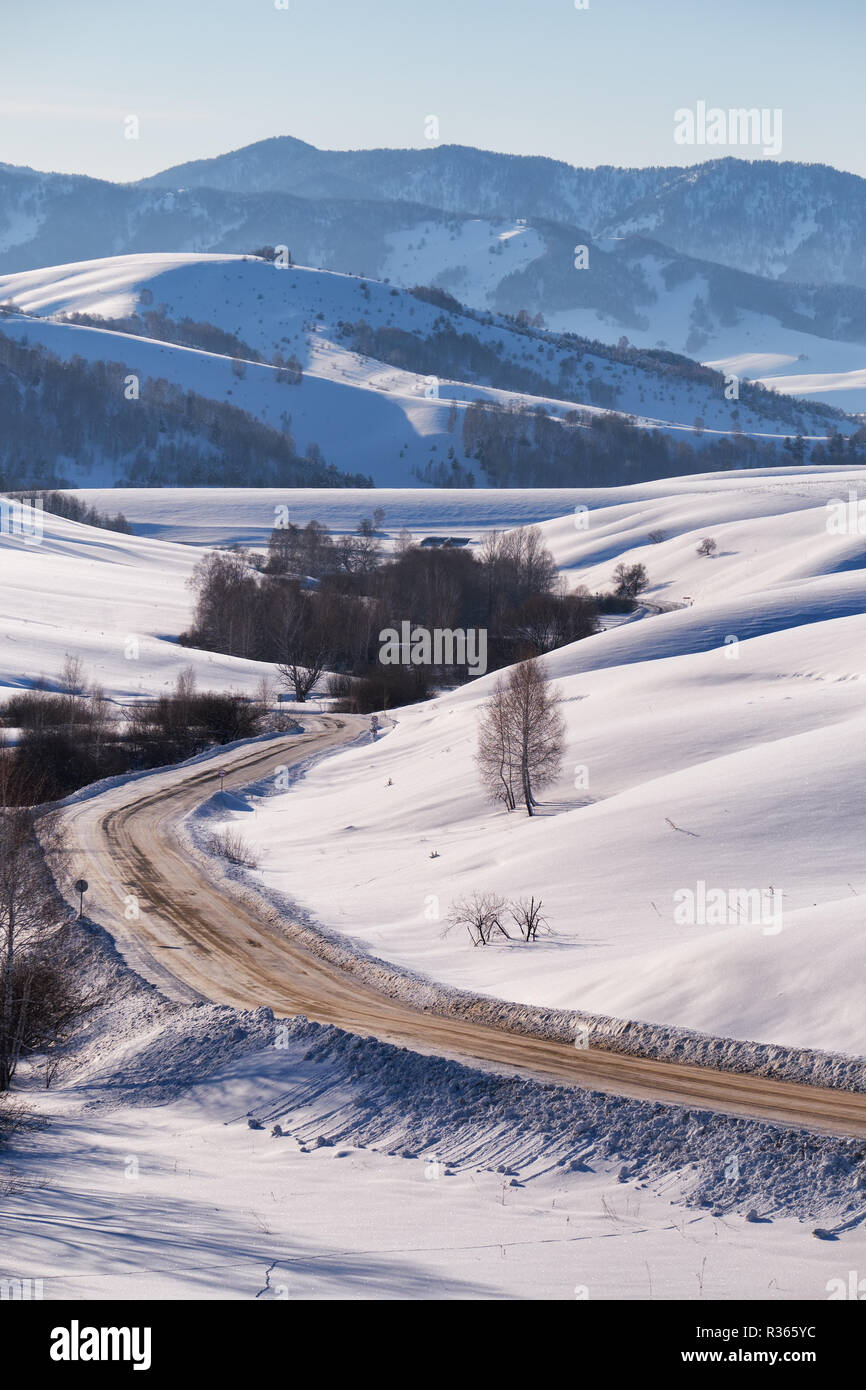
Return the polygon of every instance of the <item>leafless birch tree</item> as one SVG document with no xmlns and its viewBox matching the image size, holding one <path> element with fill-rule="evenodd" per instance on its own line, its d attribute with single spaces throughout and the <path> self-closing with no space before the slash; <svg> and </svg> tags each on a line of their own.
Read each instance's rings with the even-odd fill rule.
<svg viewBox="0 0 866 1390">
<path fill-rule="evenodd" d="M 528 815 L 533 815 L 537 803 L 535 793 L 554 780 L 559 771 L 564 750 L 565 726 L 558 708 L 560 694 L 546 682 L 540 662 L 533 658 L 513 666 L 506 677 L 499 677 L 481 715 L 477 761 L 483 782 L 492 799 L 502 801 L 509 810 L 516 805 L 517 787 Z"/>
</svg>

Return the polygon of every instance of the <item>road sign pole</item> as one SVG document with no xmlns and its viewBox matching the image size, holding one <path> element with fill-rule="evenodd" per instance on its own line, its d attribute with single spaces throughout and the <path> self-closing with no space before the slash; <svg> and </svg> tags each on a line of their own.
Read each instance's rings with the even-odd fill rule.
<svg viewBox="0 0 866 1390">
<path fill-rule="evenodd" d="M 74 885 L 74 889 L 79 895 L 79 910 L 78 917 L 80 918 L 83 914 L 83 902 L 85 893 L 89 890 L 87 881 L 83 879 L 79 879 Z"/>
</svg>

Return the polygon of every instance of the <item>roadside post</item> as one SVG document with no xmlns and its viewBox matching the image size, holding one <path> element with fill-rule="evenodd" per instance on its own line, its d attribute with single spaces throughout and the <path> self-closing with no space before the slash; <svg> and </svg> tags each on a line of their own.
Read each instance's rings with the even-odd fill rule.
<svg viewBox="0 0 866 1390">
<path fill-rule="evenodd" d="M 83 902 L 85 893 L 88 891 L 89 886 L 87 881 L 83 879 L 78 879 L 74 885 L 74 889 L 79 895 L 79 910 L 78 917 L 80 918 L 83 914 Z"/>
</svg>

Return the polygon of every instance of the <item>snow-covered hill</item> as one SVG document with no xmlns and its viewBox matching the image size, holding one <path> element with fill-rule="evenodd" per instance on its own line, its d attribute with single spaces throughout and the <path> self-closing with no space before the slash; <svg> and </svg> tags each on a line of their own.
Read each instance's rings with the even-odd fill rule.
<svg viewBox="0 0 866 1390">
<path fill-rule="evenodd" d="M 624 336 L 641 347 L 664 347 L 712 362 L 753 357 L 757 376 L 801 379 L 803 392 L 849 409 L 864 409 L 866 396 L 855 378 L 840 386 L 837 375 L 863 371 L 866 339 L 866 276 L 857 247 L 863 180 L 822 167 L 721 160 L 690 170 L 575 170 L 548 160 L 518 159 L 471 150 L 320 152 L 298 142 L 274 141 L 137 185 L 116 185 L 0 165 L 0 273 L 125 253 L 238 252 L 284 243 L 301 263 L 410 286 L 433 282 L 475 309 L 543 314 L 553 328 L 613 342 Z M 588 259 L 577 270 L 575 251 L 586 246 Z"/>
<path fill-rule="evenodd" d="M 464 411 L 476 399 L 562 418 L 577 409 L 586 419 L 612 409 L 639 426 L 662 429 L 698 449 L 723 434 L 825 437 L 830 427 L 851 433 L 857 423 L 766 392 L 743 391 L 739 400 L 727 400 L 724 376 L 657 354 L 611 352 L 574 338 L 521 326 L 488 312 L 462 313 L 446 298 L 436 302 L 387 283 L 298 266 L 282 267 L 256 257 L 151 253 L 78 263 L 0 277 L 0 301 L 11 307 L 0 323 L 0 332 L 40 346 L 62 358 L 118 364 L 118 392 L 129 371 L 143 378 L 163 378 L 185 390 L 238 407 L 277 429 L 288 428 L 302 451 L 317 444 L 327 461 L 345 472 L 369 475 L 380 485 L 411 484 L 423 471 L 454 466 L 480 476 L 462 441 Z M 209 341 L 201 325 L 211 325 L 235 342 L 230 354 L 170 342 L 190 320 L 193 342 Z M 70 476 L 78 483 L 110 483 L 128 472 L 128 461 L 106 461 L 86 474 L 70 460 Z M 271 364 L 278 357 L 299 362 L 304 380 L 291 386 Z M 71 314 L 88 318 L 86 326 L 66 321 Z"/>
<path fill-rule="evenodd" d="M 379 955 L 454 984 L 509 998 L 685 1026 L 726 1036 L 863 1053 L 866 1046 L 859 989 L 866 960 L 859 791 L 865 773 L 866 505 L 862 531 L 843 527 L 856 512 L 858 476 L 776 475 L 751 480 L 680 480 L 604 502 L 543 528 L 570 580 L 593 587 L 608 577 L 619 558 L 648 565 L 651 601 L 688 606 L 632 621 L 552 654 L 545 665 L 562 693 L 568 745 L 561 774 L 534 819 L 486 805 L 473 764 L 479 706 L 493 675 L 422 706 L 394 712 L 395 726 L 374 745 L 348 750 L 308 774 L 299 790 L 254 801 L 258 815 L 236 815 L 261 854 L 264 882 L 290 892 L 314 918 L 359 940 Z M 554 933 L 530 947 L 514 942 L 473 950 L 466 935 L 442 933 L 453 899 L 475 890 L 541 896 Z M 704 535 L 718 541 L 715 559 L 695 553 Z"/>
<path fill-rule="evenodd" d="M 41 517 L 6 503 L 0 528 L 0 591 L 4 597 L 0 617 L 0 697 L 44 677 L 49 686 L 57 682 L 68 654 L 80 658 L 86 679 L 101 684 L 110 698 L 122 700 L 168 692 L 183 669 L 193 666 L 201 689 L 236 689 L 252 695 L 266 668 L 254 662 L 178 646 L 176 638 L 189 625 L 194 597 L 188 583 L 198 556 L 194 549 L 167 542 L 106 531 L 46 514 Z"/>
</svg>

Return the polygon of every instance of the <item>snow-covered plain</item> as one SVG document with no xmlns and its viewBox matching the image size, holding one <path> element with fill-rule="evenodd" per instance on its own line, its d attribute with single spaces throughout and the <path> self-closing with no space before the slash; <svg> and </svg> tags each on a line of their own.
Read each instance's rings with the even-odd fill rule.
<svg viewBox="0 0 866 1390">
<path fill-rule="evenodd" d="M 385 510 L 384 531 L 394 537 L 403 527 L 418 537 L 451 535 L 476 538 L 486 531 L 543 523 L 585 504 L 586 489 L 419 489 L 385 488 L 224 489 L 216 488 L 165 489 L 83 488 L 74 492 L 84 502 L 102 511 L 122 511 L 138 535 L 196 545 L 243 544 L 258 548 L 265 545 L 277 519 L 302 526 L 314 518 L 338 535 L 354 532 L 362 518 L 370 518 L 377 507 Z"/>
<path fill-rule="evenodd" d="M 385 511 L 384 530 L 395 536 L 403 527 L 416 536 L 457 535 L 476 538 L 489 531 L 550 522 L 546 537 L 564 568 L 575 557 L 589 556 L 605 535 L 604 521 L 612 523 L 608 554 L 616 554 L 631 534 L 637 544 L 683 510 L 683 525 L 694 526 L 696 507 L 705 508 L 708 521 L 748 521 L 750 517 L 819 506 L 834 498 L 844 499 L 864 481 L 861 470 L 830 467 L 811 469 L 788 467 L 710 473 L 609 488 L 467 489 L 394 488 L 358 489 L 282 488 L 81 488 L 73 491 L 84 502 L 106 512 L 123 511 L 137 535 L 196 544 L 265 544 L 278 514 L 301 526 L 315 518 L 339 535 L 352 531 L 379 506 Z M 594 512 L 591 525 L 573 519 L 579 508 Z"/>
<path fill-rule="evenodd" d="M 478 711 L 493 675 L 421 707 L 394 711 L 395 727 L 372 745 L 348 750 L 315 768 L 287 794 L 254 799 L 258 815 L 236 814 L 261 856 L 263 881 L 293 897 L 314 919 L 348 934 L 382 957 L 452 984 L 523 1002 L 596 1011 L 752 1040 L 862 1053 L 866 1048 L 860 985 L 866 964 L 860 789 L 866 769 L 866 568 L 866 505 L 862 533 L 828 531 L 834 498 L 847 502 L 854 475 L 755 478 L 743 489 L 729 480 L 678 480 L 643 488 L 643 496 L 550 522 L 543 529 L 570 582 L 601 587 L 619 559 L 646 563 L 652 581 L 647 600 L 687 606 L 639 618 L 551 655 L 545 665 L 562 693 L 568 743 L 562 773 L 534 819 L 486 805 L 473 764 Z M 543 897 L 553 934 L 529 947 L 515 942 L 473 950 L 465 934 L 444 932 L 451 901 L 476 889 Z M 718 541 L 714 559 L 695 554 L 704 535 Z M 713 893 L 725 895 L 724 913 L 701 907 Z M 691 893 L 697 921 L 684 920 Z"/>
</svg>

